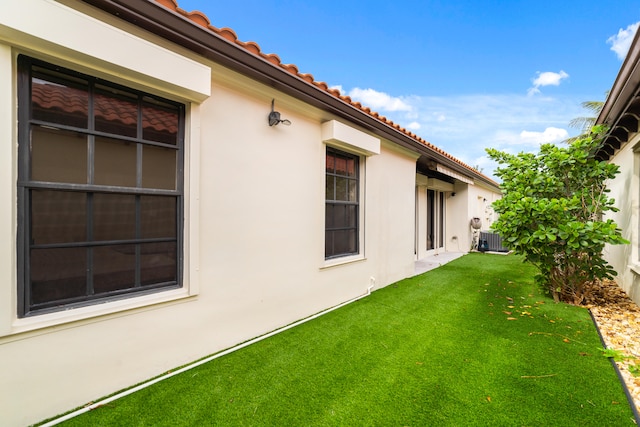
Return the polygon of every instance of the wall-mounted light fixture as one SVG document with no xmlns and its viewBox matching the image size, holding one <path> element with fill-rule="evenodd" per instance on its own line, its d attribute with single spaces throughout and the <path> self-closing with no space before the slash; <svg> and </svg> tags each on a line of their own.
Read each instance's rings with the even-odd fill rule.
<svg viewBox="0 0 640 427">
<path fill-rule="evenodd" d="M 281 123 L 288 126 L 291 125 L 291 121 L 287 119 L 281 119 L 281 117 L 280 113 L 274 110 L 274 99 L 272 99 L 271 107 L 271 111 L 268 117 L 268 120 L 269 126 L 273 126 L 278 124 Z"/>
</svg>

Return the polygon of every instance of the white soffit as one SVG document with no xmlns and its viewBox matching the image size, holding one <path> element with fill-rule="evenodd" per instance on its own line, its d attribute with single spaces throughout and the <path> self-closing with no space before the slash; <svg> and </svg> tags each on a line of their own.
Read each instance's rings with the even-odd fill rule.
<svg viewBox="0 0 640 427">
<path fill-rule="evenodd" d="M 200 102 L 211 95 L 211 68 L 163 47 L 154 44 L 52 0 L 22 0 L 4 2 L 0 20 L 0 40 L 4 39 L 19 47 L 37 50 L 46 46 L 49 54 L 57 52 L 66 56 L 77 57 L 87 56 L 98 62 L 107 63 L 117 68 L 111 72 L 118 72 L 122 68 L 178 87 Z"/>
<path fill-rule="evenodd" d="M 474 185 L 474 181 L 471 179 L 459 173 L 440 164 L 437 164 L 436 169 L 439 172 L 445 175 L 449 176 L 467 184 Z"/>
<path fill-rule="evenodd" d="M 380 154 L 380 140 L 363 132 L 346 125 L 335 120 L 331 120 L 322 124 L 321 132 L 322 134 L 322 141 L 327 144 L 359 153 L 368 156 Z"/>
</svg>

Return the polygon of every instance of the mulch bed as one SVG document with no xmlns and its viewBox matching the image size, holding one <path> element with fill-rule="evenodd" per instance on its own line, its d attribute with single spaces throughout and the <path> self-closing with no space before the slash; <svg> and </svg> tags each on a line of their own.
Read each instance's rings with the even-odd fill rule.
<svg viewBox="0 0 640 427">
<path fill-rule="evenodd" d="M 640 307 L 613 281 L 604 281 L 593 289 L 587 300 L 586 306 L 590 309 L 605 342 L 607 348 L 618 350 L 626 357 L 622 360 L 616 362 L 637 409 L 640 410 Z M 633 371 L 639 376 L 634 376 Z"/>
</svg>

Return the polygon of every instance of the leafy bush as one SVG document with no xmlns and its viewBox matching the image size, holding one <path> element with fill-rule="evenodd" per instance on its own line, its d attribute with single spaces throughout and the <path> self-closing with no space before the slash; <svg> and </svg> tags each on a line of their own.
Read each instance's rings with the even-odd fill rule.
<svg viewBox="0 0 640 427">
<path fill-rule="evenodd" d="M 502 181 L 503 198 L 493 203 L 493 207 L 500 215 L 493 227 L 502 237 L 507 247 L 522 255 L 540 270 L 536 280 L 551 292 L 555 300 L 578 304 L 582 303 L 589 290 L 598 279 L 611 278 L 617 274 L 601 255 L 605 244 L 619 244 L 628 243 L 621 235 L 617 225 L 611 219 L 603 220 L 602 214 L 607 211 L 617 211 L 614 205 L 615 201 L 607 195 L 606 181 L 615 177 L 619 170 L 617 165 L 596 159 L 595 155 L 600 147 L 605 130 L 601 125 L 593 128 L 591 134 L 562 147 L 551 144 L 542 145 L 538 154 L 528 153 L 511 154 L 493 149 L 486 150 L 490 157 L 505 167 L 499 167 L 495 173 Z"/>
</svg>

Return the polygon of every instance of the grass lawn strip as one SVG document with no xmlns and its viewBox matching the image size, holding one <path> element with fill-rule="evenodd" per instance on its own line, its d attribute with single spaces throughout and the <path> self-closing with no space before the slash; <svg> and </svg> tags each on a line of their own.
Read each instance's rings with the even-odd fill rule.
<svg viewBox="0 0 640 427">
<path fill-rule="evenodd" d="M 624 391 L 609 361 L 601 355 L 599 337 L 586 309 L 555 303 L 532 284 L 533 271 L 516 256 L 470 254 L 427 273 L 393 284 L 362 300 L 159 383 L 68 421 L 65 425 L 295 425 L 450 425 L 561 426 L 580 425 L 635 425 Z"/>
</svg>

